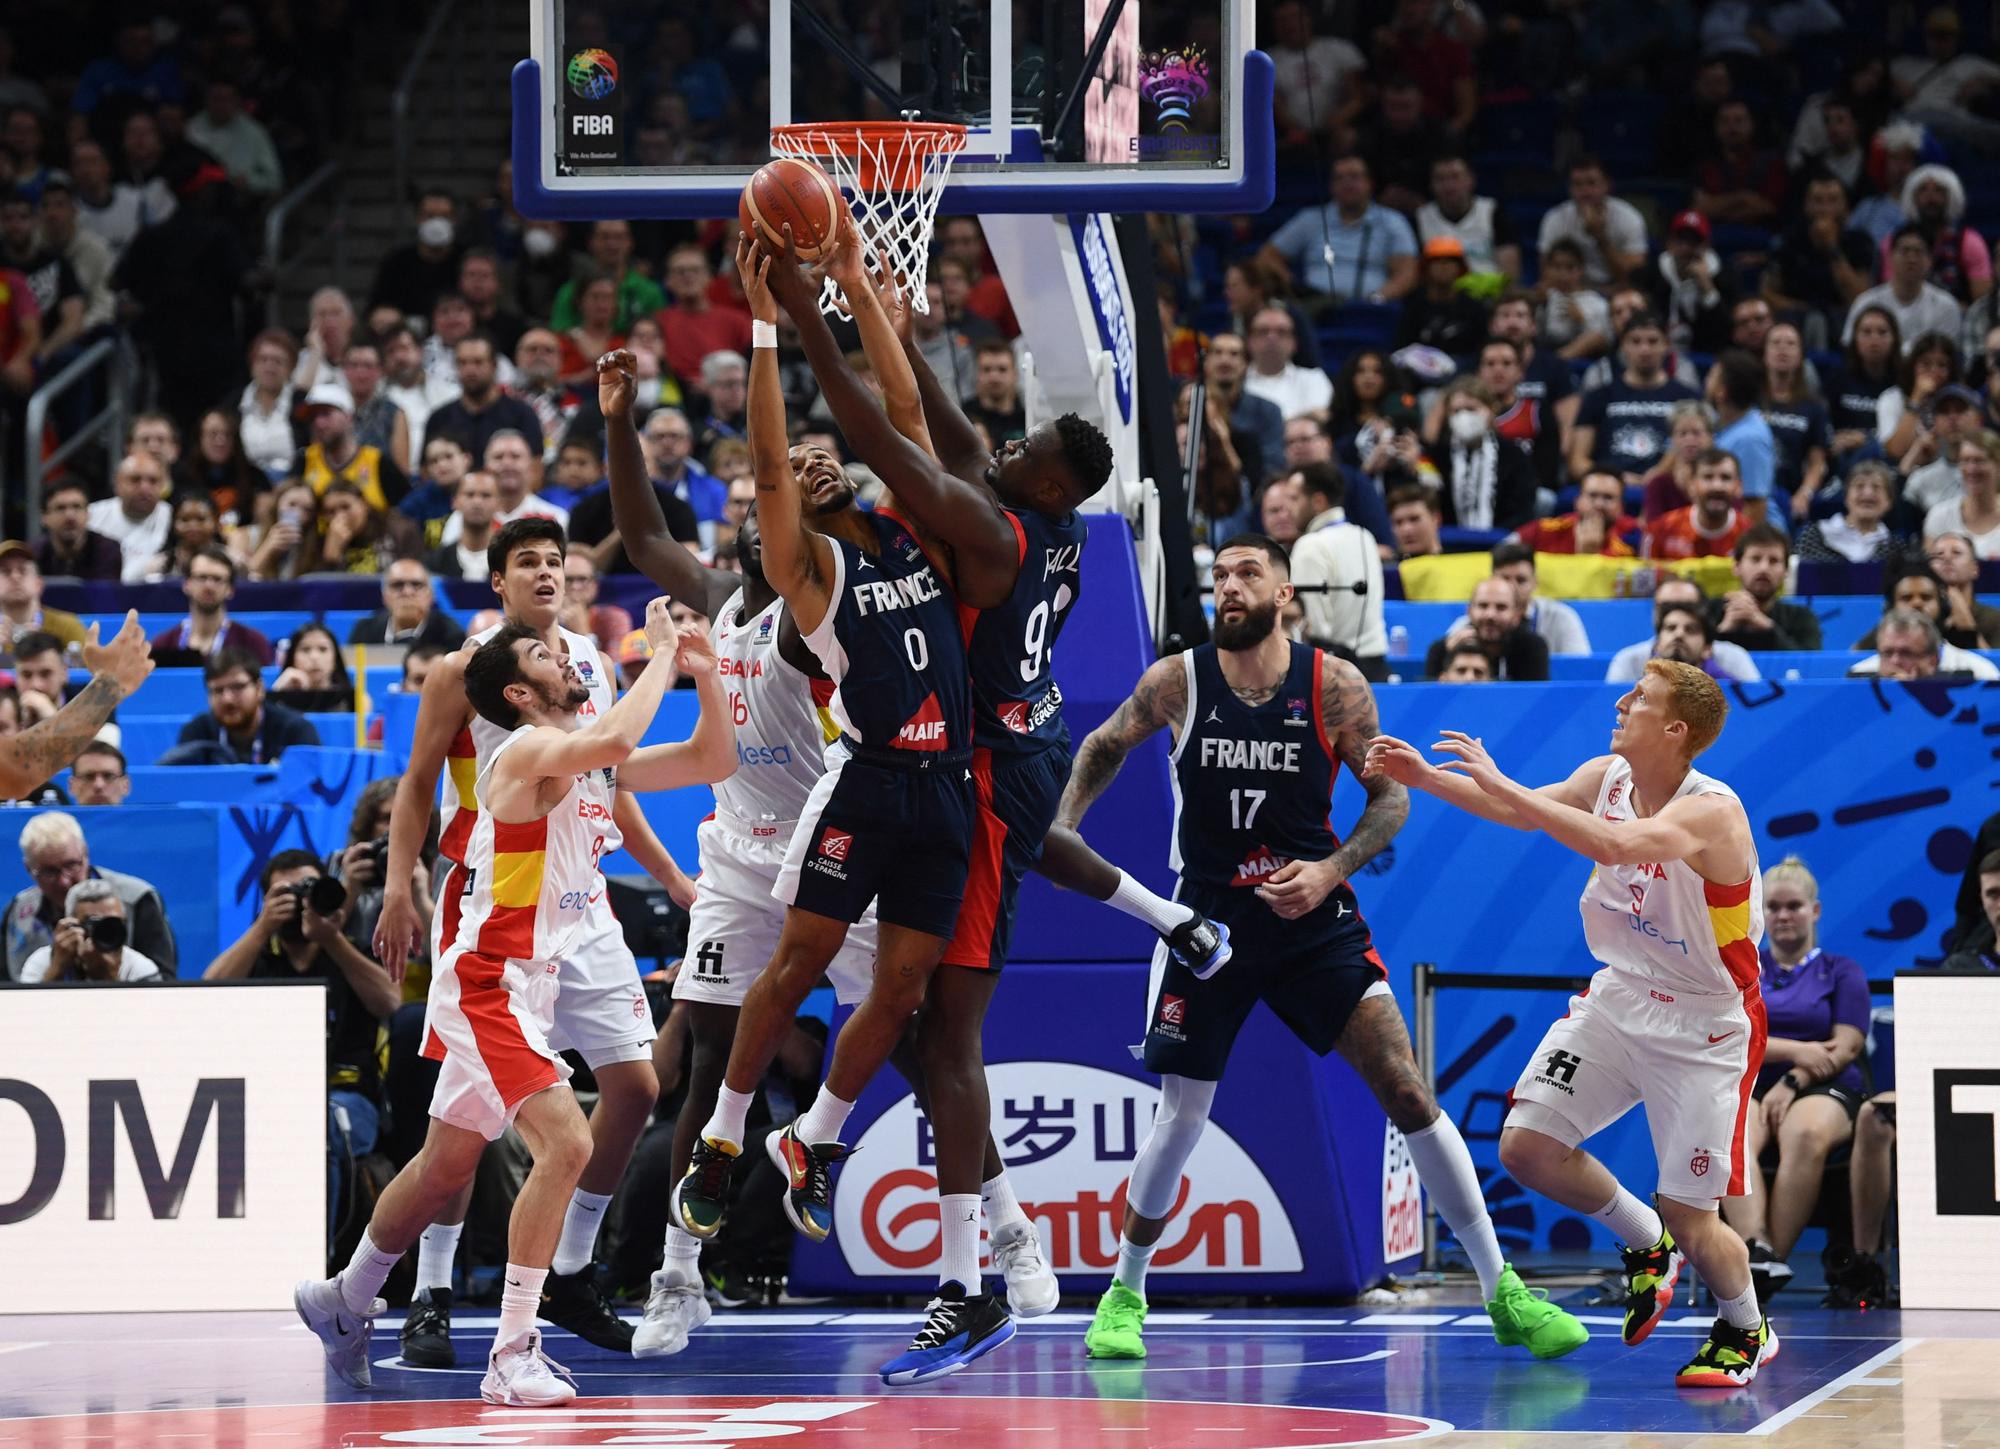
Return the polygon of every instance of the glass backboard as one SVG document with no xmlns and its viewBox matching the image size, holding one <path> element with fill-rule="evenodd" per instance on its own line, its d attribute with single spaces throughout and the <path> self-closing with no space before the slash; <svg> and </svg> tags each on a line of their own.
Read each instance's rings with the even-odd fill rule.
<svg viewBox="0 0 2000 1449">
<path fill-rule="evenodd" d="M 1269 206 L 1274 176 L 1272 73 L 1268 58 L 1253 50 L 1253 0 L 740 0 L 693 7 L 680 0 L 533 0 L 531 57 L 513 77 L 514 170 L 519 206 L 529 216 L 730 217 L 749 174 L 771 157 L 769 130 L 775 124 L 906 118 L 964 123 L 969 137 L 943 198 L 946 213 L 1243 212 Z"/>
</svg>

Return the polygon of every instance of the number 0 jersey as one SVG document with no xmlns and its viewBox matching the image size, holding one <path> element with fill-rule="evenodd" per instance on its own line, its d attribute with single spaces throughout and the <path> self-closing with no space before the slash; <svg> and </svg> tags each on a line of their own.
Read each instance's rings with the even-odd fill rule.
<svg viewBox="0 0 2000 1449">
<path fill-rule="evenodd" d="M 974 742 L 995 756 L 1011 759 L 1058 747 L 1068 750 L 1069 735 L 1062 714 L 1062 695 L 1052 676 L 1051 661 L 1054 645 L 1080 593 L 1080 558 L 1088 527 L 1076 512 L 1054 521 L 1037 512 L 1006 510 L 1020 549 L 1020 565 L 1014 589 L 1004 602 L 983 610 L 962 610 L 973 619 L 968 646 L 972 685 Z"/>
<path fill-rule="evenodd" d="M 969 750 L 971 733 L 966 643 L 954 598 L 904 520 L 880 511 L 858 515 L 876 532 L 881 552 L 871 554 L 836 536 L 828 536 L 833 559 L 831 604 L 817 629 L 803 637 L 836 686 L 827 708 L 844 735 L 870 749 L 949 753 Z"/>
<path fill-rule="evenodd" d="M 547 962 L 568 955 L 583 933 L 587 911 L 604 889 L 598 863 L 618 838 L 611 817 L 613 771 L 607 768 L 576 774 L 563 797 L 547 815 L 528 822 L 502 822 L 494 819 L 487 804 L 495 762 L 536 726 L 524 725 L 502 738 L 486 757 L 474 785 L 479 810 L 467 844 L 462 907 L 455 944 L 489 958 Z"/>
<path fill-rule="evenodd" d="M 498 746 L 511 733 L 468 709 L 468 718 L 448 747 L 441 799 L 440 855 L 455 862 L 467 863 L 466 849 L 480 812 L 474 784 Z M 609 710 L 616 699 L 614 682 L 605 677 L 595 640 L 557 626 L 579 679 L 590 690 L 590 699 L 578 709 L 579 724 L 593 723 Z M 622 838 L 616 827 L 607 821 L 607 854 L 621 848 Z M 469 637 L 469 646 L 482 644 L 502 627 L 497 624 Z"/>
<path fill-rule="evenodd" d="M 1181 654 L 1187 680 L 1188 714 L 1172 755 L 1176 821 L 1170 864 L 1186 879 L 1210 887 L 1254 887 L 1291 860 L 1322 860 L 1339 847 L 1328 820 L 1337 761 L 1325 742 L 1320 707 L 1324 655 L 1308 645 L 1291 643 L 1289 668 L 1274 697 L 1255 707 L 1246 705 L 1229 689 L 1214 645 L 1203 645 Z"/>
</svg>

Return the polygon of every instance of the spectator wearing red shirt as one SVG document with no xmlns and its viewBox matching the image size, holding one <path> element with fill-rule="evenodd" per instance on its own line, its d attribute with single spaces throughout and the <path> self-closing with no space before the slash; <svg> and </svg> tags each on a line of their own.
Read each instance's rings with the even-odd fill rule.
<svg viewBox="0 0 2000 1449">
<path fill-rule="evenodd" d="M 1021 330 L 1010 303 L 1002 279 L 990 271 L 990 260 L 980 225 L 975 217 L 946 217 L 937 224 L 941 254 L 958 259 L 966 268 L 971 286 L 965 305 L 967 310 L 993 324 L 1006 339 L 1019 336 Z"/>
<path fill-rule="evenodd" d="M 1599 555 L 1609 557 L 1633 557 L 1636 551 L 1628 540 L 1637 536 L 1642 524 L 1622 512 L 1623 484 L 1618 475 L 1600 469 L 1586 475 L 1580 484 L 1576 512 L 1536 520 L 1515 531 L 1513 539 L 1540 553 Z"/>
<path fill-rule="evenodd" d="M 1471 48 L 1433 23 L 1438 8 L 1432 0 L 1398 0 L 1391 24 L 1375 30 L 1374 60 L 1380 73 L 1404 73 L 1412 78 L 1423 93 L 1425 113 L 1463 135 L 1477 115 L 1478 103 L 1476 79 Z"/>
<path fill-rule="evenodd" d="M 1757 145 L 1755 118 L 1746 102 L 1735 97 L 1721 102 L 1714 117 L 1716 152 L 1697 167 L 1694 209 L 1715 222 L 1767 227 L 1775 223 L 1784 200 L 1788 181 L 1780 154 Z"/>
<path fill-rule="evenodd" d="M 33 391 L 35 384 L 34 358 L 41 342 L 41 313 L 27 278 L 14 268 L 0 268 L 0 385 L 8 391 L 24 396 Z"/>
<path fill-rule="evenodd" d="M 1656 562 L 1731 556 L 1736 543 L 1752 524 L 1740 508 L 1741 481 L 1736 457 L 1722 449 L 1710 448 L 1696 458 L 1692 491 L 1693 505 L 1664 514 L 1648 526 L 1645 537 L 1645 555 Z"/>
<path fill-rule="evenodd" d="M 687 383 L 699 377 L 702 358 L 715 351 L 733 351 L 747 356 L 751 349 L 751 319 L 745 311 L 715 303 L 711 289 L 713 271 L 706 252 L 698 246 L 684 243 L 668 254 L 665 286 L 673 300 L 656 315 L 665 343 L 665 362 L 676 377 Z"/>
</svg>

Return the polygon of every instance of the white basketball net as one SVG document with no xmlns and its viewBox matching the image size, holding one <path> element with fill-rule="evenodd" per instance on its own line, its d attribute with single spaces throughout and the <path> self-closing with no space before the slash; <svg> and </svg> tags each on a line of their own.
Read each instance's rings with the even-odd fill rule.
<svg viewBox="0 0 2000 1449">
<path fill-rule="evenodd" d="M 880 276 L 885 261 L 907 305 L 927 314 L 927 264 L 941 192 L 952 163 L 966 143 L 963 126 L 918 124 L 872 127 L 833 123 L 775 128 L 772 134 L 773 155 L 810 162 L 824 168 L 848 197 L 870 270 Z M 839 286 L 829 277 L 824 286 L 819 308 L 829 316 L 842 314 Z"/>
</svg>

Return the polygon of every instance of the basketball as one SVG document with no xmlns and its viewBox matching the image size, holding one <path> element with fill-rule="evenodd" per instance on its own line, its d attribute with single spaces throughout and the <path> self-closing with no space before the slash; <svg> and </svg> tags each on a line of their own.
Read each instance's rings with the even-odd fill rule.
<svg viewBox="0 0 2000 1449">
<path fill-rule="evenodd" d="M 738 210 L 742 230 L 756 234 L 772 249 L 782 253 L 784 244 L 783 227 L 790 226 L 798 258 L 808 262 L 818 261 L 833 239 L 843 200 L 830 175 L 810 162 L 787 158 L 770 161 L 756 172 L 742 192 Z"/>
</svg>

